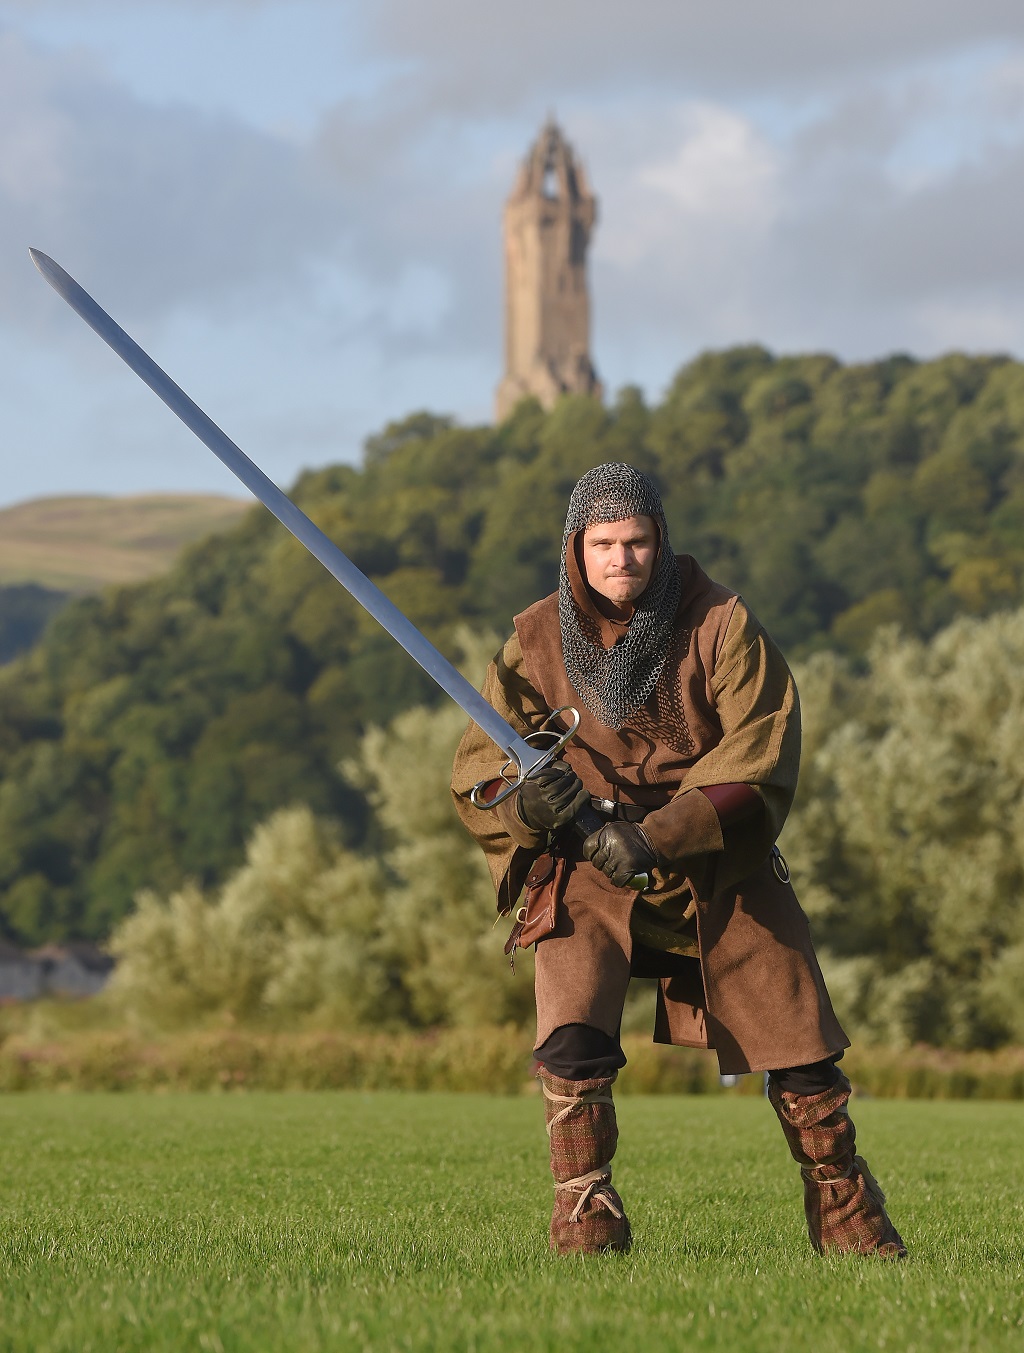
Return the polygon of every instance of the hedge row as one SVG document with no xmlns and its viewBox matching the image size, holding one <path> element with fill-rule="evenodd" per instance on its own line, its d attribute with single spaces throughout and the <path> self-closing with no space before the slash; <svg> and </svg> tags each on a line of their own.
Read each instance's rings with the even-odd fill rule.
<svg viewBox="0 0 1024 1353">
<path fill-rule="evenodd" d="M 264 1034 L 233 1030 L 188 1033 L 153 1041 L 125 1032 L 82 1032 L 47 1042 L 12 1034 L 0 1047 L 0 1092 L 48 1089 L 102 1091 L 133 1090 L 369 1090 L 448 1091 L 517 1094 L 533 1088 L 529 1038 L 512 1028 L 437 1031 L 431 1034 L 346 1034 L 342 1033 Z M 843 1064 L 859 1093 L 882 1097 L 941 1099 L 961 1098 L 1024 1099 L 1024 1047 L 996 1052 L 953 1052 L 920 1046 L 906 1051 L 860 1049 L 847 1054 Z M 743 1076 L 732 1090 L 722 1090 L 715 1057 L 697 1050 L 660 1047 L 637 1035 L 623 1040 L 629 1061 L 618 1085 L 624 1093 L 761 1093 L 761 1076 Z"/>
</svg>

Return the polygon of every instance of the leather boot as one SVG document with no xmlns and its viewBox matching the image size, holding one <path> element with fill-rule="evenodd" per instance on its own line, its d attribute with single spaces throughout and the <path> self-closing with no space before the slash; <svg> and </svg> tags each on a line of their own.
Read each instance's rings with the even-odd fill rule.
<svg viewBox="0 0 1024 1353">
<path fill-rule="evenodd" d="M 780 1090 L 770 1082 L 769 1099 L 779 1118 L 793 1157 L 800 1165 L 804 1183 L 804 1204 L 809 1238 L 816 1252 L 866 1252 L 885 1258 L 900 1259 L 906 1257 L 906 1248 L 885 1210 L 885 1196 L 861 1156 L 855 1154 L 855 1129 L 846 1108 L 851 1090 L 850 1082 L 842 1075 L 833 1088 L 814 1095 L 798 1095 Z"/>
<path fill-rule="evenodd" d="M 550 1248 L 560 1253 L 573 1252 L 625 1251 L 629 1246 L 631 1233 L 621 1200 L 611 1184 L 611 1160 L 615 1153 L 618 1135 L 611 1089 L 615 1076 L 585 1080 L 566 1080 L 541 1070 L 538 1074 L 543 1092 L 552 1171 L 555 1181 L 555 1196 L 550 1229 Z"/>
</svg>

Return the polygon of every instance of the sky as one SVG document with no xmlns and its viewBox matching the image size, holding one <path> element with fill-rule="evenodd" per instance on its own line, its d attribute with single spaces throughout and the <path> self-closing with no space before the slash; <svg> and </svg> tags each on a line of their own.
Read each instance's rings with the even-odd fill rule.
<svg viewBox="0 0 1024 1353">
<path fill-rule="evenodd" d="M 585 163 L 600 206 L 590 257 L 594 360 L 607 391 L 635 383 L 657 401 L 680 366 L 702 350 L 757 340 L 778 352 L 828 351 L 853 362 L 903 350 L 924 358 L 954 349 L 1024 355 L 1024 7 L 1019 0 L 862 0 L 856 8 L 825 0 L 516 0 L 0 0 L 0 506 L 51 493 L 243 492 L 223 468 L 48 288 L 29 263 L 28 246 L 40 248 L 66 268 L 275 480 L 286 487 L 304 467 L 358 460 L 366 436 L 422 407 L 471 423 L 490 420 L 502 363 L 501 212 L 519 161 L 552 111 Z"/>
</svg>

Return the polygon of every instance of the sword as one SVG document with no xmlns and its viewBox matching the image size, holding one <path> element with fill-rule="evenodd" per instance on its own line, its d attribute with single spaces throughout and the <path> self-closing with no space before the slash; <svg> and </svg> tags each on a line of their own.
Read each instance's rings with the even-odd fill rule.
<svg viewBox="0 0 1024 1353">
<path fill-rule="evenodd" d="M 522 783 L 551 763 L 579 727 L 580 713 L 570 706 L 553 711 L 540 729 L 521 737 L 369 578 L 295 505 L 94 300 L 66 271 L 40 250 L 29 249 L 31 260 L 48 283 L 284 526 L 386 630 L 446 694 L 450 696 L 507 757 L 499 776 L 505 786 L 495 791 L 495 781 L 482 781 L 473 787 L 470 798 L 477 808 L 492 809 L 517 791 Z M 583 837 L 601 828 L 603 821 L 594 809 L 585 807 L 572 825 Z M 650 886 L 647 874 L 629 880 L 638 892 Z M 569 728 L 562 728 L 556 721 L 559 715 L 569 715 Z"/>
</svg>

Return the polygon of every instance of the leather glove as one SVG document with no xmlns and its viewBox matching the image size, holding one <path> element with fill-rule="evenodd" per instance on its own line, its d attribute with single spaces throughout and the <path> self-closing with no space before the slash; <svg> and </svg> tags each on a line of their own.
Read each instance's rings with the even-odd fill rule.
<svg viewBox="0 0 1024 1353">
<path fill-rule="evenodd" d="M 616 887 L 625 887 L 634 875 L 649 872 L 659 864 L 660 857 L 640 826 L 627 821 L 612 821 L 586 838 L 582 846 L 584 857 L 607 875 Z"/>
<path fill-rule="evenodd" d="M 590 802 L 590 797 L 578 775 L 563 761 L 555 761 L 526 780 L 519 789 L 518 800 L 519 813 L 526 825 L 536 830 L 555 831 L 571 822 L 582 805 Z"/>
</svg>

